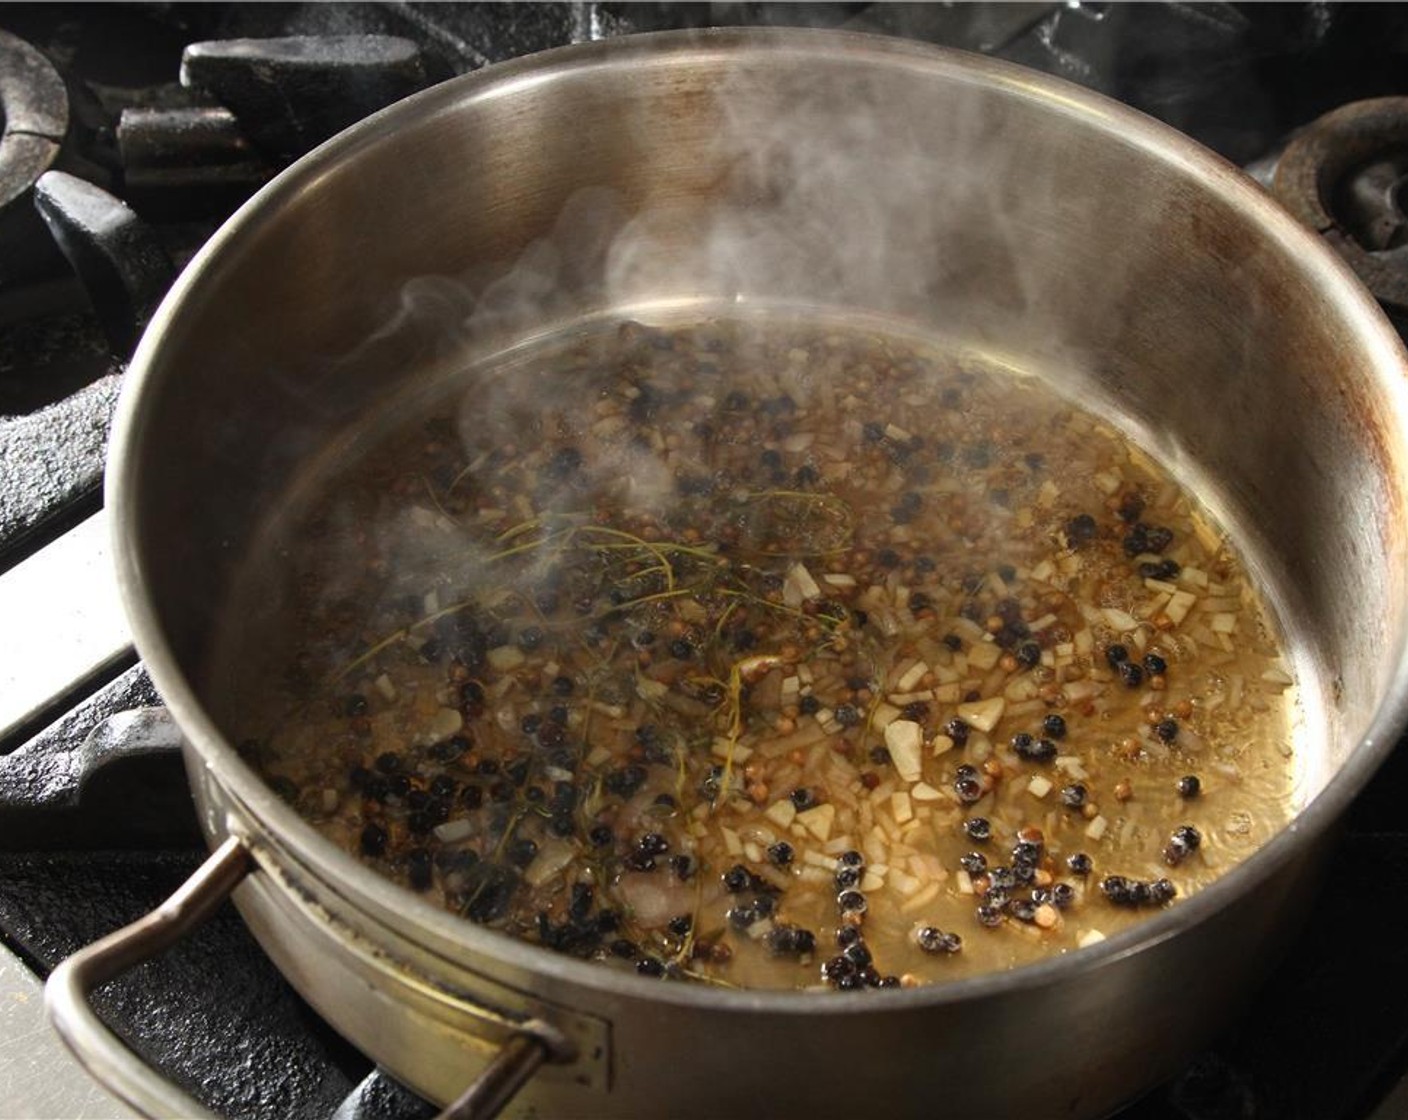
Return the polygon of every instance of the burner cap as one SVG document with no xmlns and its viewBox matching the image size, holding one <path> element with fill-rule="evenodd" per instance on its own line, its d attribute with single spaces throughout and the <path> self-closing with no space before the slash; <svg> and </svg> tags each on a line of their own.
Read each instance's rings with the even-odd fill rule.
<svg viewBox="0 0 1408 1120">
<path fill-rule="evenodd" d="M 1391 97 L 1350 103 L 1316 120 L 1289 143 L 1275 171 L 1274 193 L 1296 218 L 1321 234 L 1351 266 L 1379 300 L 1397 310 L 1408 311 L 1408 97 Z"/>
<path fill-rule="evenodd" d="M 24 199 L 36 181 L 55 161 L 68 126 L 69 109 L 68 98 L 62 78 L 43 55 L 24 41 L 4 31 L 0 31 L 0 134 L 0 215 Z"/>
</svg>

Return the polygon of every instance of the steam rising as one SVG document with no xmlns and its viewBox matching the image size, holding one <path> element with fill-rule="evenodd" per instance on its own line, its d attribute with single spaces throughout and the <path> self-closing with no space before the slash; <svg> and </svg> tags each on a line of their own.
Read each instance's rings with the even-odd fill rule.
<svg viewBox="0 0 1408 1120">
<path fill-rule="evenodd" d="M 815 71 L 771 64 L 765 55 L 727 67 L 705 106 L 682 113 L 667 94 L 634 97 L 616 109 L 619 157 L 594 165 L 588 136 L 582 158 L 596 175 L 578 175 L 548 227 L 508 261 L 476 260 L 458 275 L 421 275 L 402 286 L 384 322 L 338 364 L 364 367 L 388 346 L 438 372 L 426 380 L 461 392 L 456 435 L 471 469 L 503 446 L 505 434 L 532 431 L 545 442 L 576 438 L 591 422 L 600 356 L 579 350 L 576 368 L 521 366 L 463 374 L 483 358 L 558 335 L 591 318 L 695 319 L 781 308 L 792 314 L 885 321 L 940 336 L 1025 368 L 1080 371 L 1132 329 L 1120 303 L 1141 277 L 1121 275 L 1116 255 L 1081 231 L 1114 224 L 1127 244 L 1156 239 L 1173 193 L 1137 160 L 1142 189 L 1092 196 L 1082 158 L 1096 146 L 1116 176 L 1124 165 L 1098 127 L 1062 128 L 1088 114 L 1079 106 L 1054 105 L 1010 75 L 994 79 L 1000 95 L 967 75 L 936 86 L 896 66 Z M 387 595 L 447 589 L 484 565 L 481 548 L 414 485 L 384 520 L 367 526 L 349 509 L 328 514 L 333 531 L 353 532 L 377 552 L 394 557 Z M 590 470 L 633 508 L 664 511 L 698 448 L 692 434 L 680 432 L 669 449 L 616 440 Z M 804 403 L 845 383 L 852 370 L 812 368 L 802 362 L 772 389 Z M 1076 275 L 1100 274 L 1109 287 L 1075 303 L 1052 282 L 1068 259 Z M 376 430 L 425 406 L 426 391 L 388 402 Z M 574 506 L 581 492 L 545 487 L 537 495 L 539 515 Z M 646 346 L 631 351 L 639 374 L 669 391 Z M 333 578 L 320 592 L 334 601 L 352 583 Z M 545 185 L 528 181 L 515 186 L 530 194 Z"/>
<path fill-rule="evenodd" d="M 1058 177 L 1030 173 L 1059 163 L 1060 135 L 1017 135 L 1001 102 L 958 86 L 940 99 L 923 83 L 896 82 L 894 74 L 850 75 L 839 85 L 826 75 L 775 74 L 741 65 L 714 92 L 709 110 L 682 122 L 679 152 L 640 149 L 638 166 L 604 169 L 616 183 L 587 186 L 568 195 L 552 226 L 510 262 L 478 263 L 460 275 L 417 278 L 403 287 L 395 310 L 373 339 L 410 332 L 435 356 L 483 347 L 486 340 L 516 341 L 594 311 L 688 303 L 759 303 L 882 313 L 939 326 L 950 334 L 1011 339 L 1015 315 L 1044 314 L 1040 293 L 1030 290 L 1022 255 L 1049 252 L 1050 234 L 1106 217 L 1098 200 L 1067 190 Z M 650 117 L 665 108 L 647 103 L 620 126 L 650 139 L 660 128 Z M 691 161 L 684 171 L 672 165 L 674 157 Z"/>
</svg>

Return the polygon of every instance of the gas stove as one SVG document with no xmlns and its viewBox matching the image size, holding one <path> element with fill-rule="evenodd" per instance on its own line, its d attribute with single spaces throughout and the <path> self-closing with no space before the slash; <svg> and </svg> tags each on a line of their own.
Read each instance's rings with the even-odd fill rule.
<svg viewBox="0 0 1408 1120">
<path fill-rule="evenodd" d="M 237 206 L 291 161 L 355 120 L 421 88 L 511 57 L 575 42 L 683 26 L 803 24 L 904 36 L 1002 57 L 1074 80 L 1165 120 L 1247 169 L 1344 253 L 1397 323 L 1408 313 L 1408 225 L 1398 199 L 1408 167 L 1408 102 L 1378 100 L 1408 93 L 1408 10 L 1379 5 L 1092 4 L 423 4 L 417 3 L 0 5 L 0 616 L 10 624 L 0 659 L 0 1116 L 126 1115 L 65 1054 L 38 1012 L 40 981 L 66 955 L 158 905 L 204 858 L 171 728 L 127 636 L 107 563 L 101 464 L 124 367 L 148 317 L 177 271 Z M 1121 1113 L 1121 1120 L 1381 1120 L 1408 1115 L 1408 948 L 1392 921 L 1370 911 L 1408 883 L 1408 758 L 1391 759 L 1344 821 L 1324 894 L 1304 933 L 1247 1013 L 1176 1076 Z M 292 991 L 228 907 L 176 949 L 102 989 L 99 1009 L 150 1062 L 224 1116 L 401 1120 L 435 1113 L 343 1041 Z"/>
</svg>

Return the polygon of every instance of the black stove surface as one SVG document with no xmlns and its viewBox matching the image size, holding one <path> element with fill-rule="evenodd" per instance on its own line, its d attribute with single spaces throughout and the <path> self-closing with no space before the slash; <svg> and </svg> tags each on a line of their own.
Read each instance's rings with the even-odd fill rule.
<svg viewBox="0 0 1408 1120">
<path fill-rule="evenodd" d="M 202 89 L 177 81 L 186 45 L 240 38 L 373 34 L 414 43 L 414 59 L 359 56 L 340 60 L 386 96 L 528 52 L 588 39 L 677 26 L 803 24 L 903 35 L 1004 57 L 1076 80 L 1160 117 L 1243 165 L 1274 157 L 1287 137 L 1330 108 L 1358 98 L 1408 92 L 1408 10 L 1380 5 L 1079 4 L 427 4 L 391 2 L 355 4 L 0 5 L 0 31 L 29 43 L 52 63 L 67 91 L 68 121 L 55 166 L 122 198 L 173 269 L 181 265 L 241 200 L 340 121 L 318 90 L 292 89 L 293 116 L 279 118 L 215 50 Z M 1387 911 L 1399 887 L 1408 888 L 1408 756 L 1391 760 L 1347 815 L 1320 899 L 1307 927 L 1248 1012 L 1178 1075 L 1120 1114 L 1122 1120 L 1380 1120 L 1398 1115 L 1394 1090 L 1408 1073 L 1408 943 Z M 124 757 L 119 726 L 111 753 L 80 751 L 88 733 L 110 716 L 158 702 L 140 665 L 115 678 L 45 730 L 0 743 L 0 940 L 41 976 L 73 951 L 158 905 L 204 857 L 177 756 Z M 228 906 L 185 943 L 103 989 L 99 1008 L 149 1060 L 223 1115 L 259 1120 L 330 1117 L 396 1120 L 433 1115 L 434 1110 L 381 1075 L 294 994 Z M 103 453 L 117 390 L 142 309 L 79 265 L 82 283 L 37 222 L 0 212 L 0 570 L 34 551 L 98 507 Z"/>
</svg>

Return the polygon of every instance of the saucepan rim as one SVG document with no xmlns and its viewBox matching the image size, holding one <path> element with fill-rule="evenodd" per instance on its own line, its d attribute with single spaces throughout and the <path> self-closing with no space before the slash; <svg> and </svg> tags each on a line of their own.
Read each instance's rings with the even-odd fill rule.
<svg viewBox="0 0 1408 1120">
<path fill-rule="evenodd" d="M 1366 733 L 1320 792 L 1289 825 L 1241 864 L 1199 893 L 1094 946 L 1021 967 L 919 988 L 868 992 L 861 998 L 803 992 L 725 990 L 704 985 L 668 984 L 563 956 L 455 917 L 378 874 L 332 844 L 275 795 L 228 743 L 199 699 L 161 626 L 143 556 L 152 545 L 141 542 L 141 445 L 152 437 L 151 404 L 173 372 L 166 364 L 166 338 L 192 303 L 216 286 L 238 260 L 241 246 L 300 192 L 394 134 L 481 100 L 501 97 L 599 66 L 697 64 L 702 57 L 732 58 L 755 51 L 795 57 L 839 57 L 964 84 L 999 88 L 1007 96 L 1029 99 L 1144 154 L 1239 211 L 1312 282 L 1367 355 L 1399 433 L 1408 434 L 1408 357 L 1386 318 L 1346 265 L 1239 170 L 1174 129 L 1098 94 L 1015 65 L 910 41 L 844 32 L 789 29 L 718 29 L 656 33 L 560 48 L 506 63 L 432 87 L 349 128 L 285 170 L 236 212 L 188 265 L 155 315 L 127 372 L 110 452 L 105 495 L 112 517 L 119 583 L 139 653 L 199 761 L 240 807 L 293 851 L 301 869 L 360 908 L 399 917 L 397 932 L 445 958 L 471 967 L 482 958 L 595 992 L 620 992 L 681 1005 L 752 1012 L 844 1015 L 881 1009 L 959 1003 L 1049 985 L 1138 953 L 1212 917 L 1305 851 L 1336 820 L 1389 752 L 1408 718 L 1408 655 L 1402 639 L 1385 656 L 1390 681 Z M 1407 454 L 1394 450 L 1388 462 L 1402 477 L 1400 491 L 1408 495 Z M 217 833 L 233 822 L 206 825 Z"/>
</svg>

